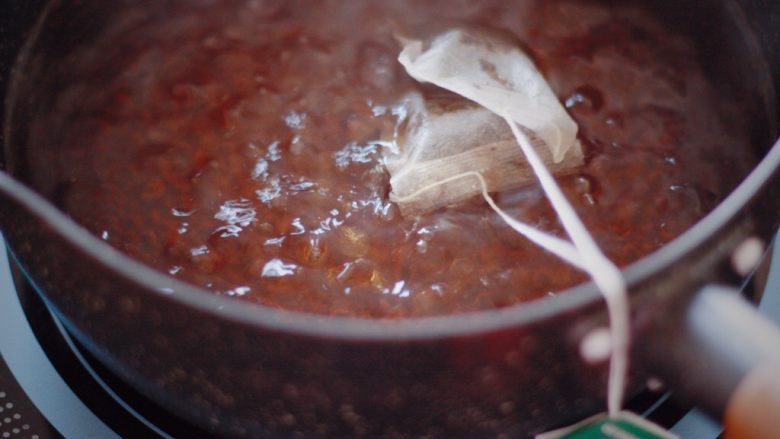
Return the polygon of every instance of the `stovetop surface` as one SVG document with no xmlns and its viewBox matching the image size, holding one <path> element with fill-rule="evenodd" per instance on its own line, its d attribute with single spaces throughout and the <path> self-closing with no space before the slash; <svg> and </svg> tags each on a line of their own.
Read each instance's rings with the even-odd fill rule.
<svg viewBox="0 0 780 439">
<path fill-rule="evenodd" d="M 37 293 L 29 285 L 9 261 L 4 245 L 0 239 L 0 439 L 23 438 L 40 439 L 61 438 L 209 438 L 208 433 L 170 414 L 115 377 L 88 354 L 65 330 Z M 646 391 L 630 401 L 627 408 L 673 431 L 683 438 L 707 439 L 720 437 L 722 429 L 718 424 L 699 411 L 677 401 L 671 393 Z M 761 311 L 780 323 L 780 253 L 775 249 L 774 256 L 766 262 L 772 265 L 760 306 Z"/>
</svg>

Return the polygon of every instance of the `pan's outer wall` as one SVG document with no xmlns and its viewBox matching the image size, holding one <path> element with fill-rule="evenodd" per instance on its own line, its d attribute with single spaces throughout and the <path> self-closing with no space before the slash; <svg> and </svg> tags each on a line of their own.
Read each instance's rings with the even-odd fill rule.
<svg viewBox="0 0 780 439">
<path fill-rule="evenodd" d="M 68 325 L 88 348 L 124 379 L 170 409 L 217 432 L 238 436 L 270 437 L 282 433 L 336 437 L 367 435 L 371 437 L 419 436 L 452 437 L 493 437 L 501 431 L 517 438 L 598 408 L 600 401 L 593 396 L 604 394 L 602 370 L 582 367 L 576 349 L 569 349 L 572 324 L 578 320 L 575 313 L 563 313 L 528 325 L 476 335 L 379 342 L 361 339 L 358 333 L 350 338 L 303 336 L 241 323 L 187 307 L 160 292 L 151 292 L 116 273 L 58 236 L 49 225 L 19 214 L 20 207 L 4 202 L 0 207 L 0 216 L 14 219 L 5 225 L 11 248 Z"/>
<path fill-rule="evenodd" d="M 594 291 L 583 288 L 570 292 L 579 304 L 549 316 L 531 315 L 544 307 L 534 306 L 509 310 L 525 323 L 501 329 L 437 337 L 411 337 L 383 342 L 355 333 L 342 337 L 284 330 L 281 326 L 237 319 L 183 304 L 176 296 L 195 294 L 179 284 L 165 285 L 166 293 L 149 289 L 150 279 L 130 277 L 111 266 L 124 261 L 103 250 L 93 251 L 98 242 L 86 241 L 57 215 L 50 216 L 28 196 L 5 198 L 0 205 L 0 221 L 14 254 L 69 327 L 90 350 L 120 376 L 164 406 L 216 432 L 236 436 L 387 436 L 491 437 L 503 432 L 511 437 L 526 437 L 596 410 L 603 404 L 605 368 L 585 366 L 578 357 L 577 342 L 585 331 L 604 322 L 603 310 Z M 777 181 L 751 209 L 742 212 L 716 237 L 691 250 L 685 261 L 662 273 L 648 273 L 639 266 L 632 271 L 637 333 L 647 335 L 670 307 L 681 307 L 690 293 L 712 278 L 712 273 L 726 273 L 723 262 L 735 245 L 748 235 L 770 236 L 777 223 Z M 6 150 L 9 168 L 22 178 L 26 169 L 18 154 L 7 154 L 25 148 L 24 122 L 47 107 L 42 91 L 57 84 L 22 78 L 17 80 L 19 96 L 31 96 L 16 103 L 10 151 Z M 40 39 L 45 44 L 56 44 L 60 59 L 66 58 L 68 45 L 87 39 L 82 32 L 95 31 L 95 18 L 111 12 L 87 2 L 64 2 L 77 11 L 48 30 L 51 34 Z M 765 1 L 745 2 L 758 13 L 752 22 L 770 29 L 778 8 Z M 774 48 L 773 59 L 778 60 L 779 37 L 773 34 L 764 43 Z M 40 71 L 59 60 L 38 58 Z M 641 351 L 641 338 L 634 346 Z M 487 312 L 480 319 L 491 319 Z"/>
</svg>

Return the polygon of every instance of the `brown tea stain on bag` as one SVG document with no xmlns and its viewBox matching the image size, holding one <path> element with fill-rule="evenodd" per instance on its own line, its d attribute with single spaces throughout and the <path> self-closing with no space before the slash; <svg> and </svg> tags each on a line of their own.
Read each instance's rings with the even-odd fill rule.
<svg viewBox="0 0 780 439">
<path fill-rule="evenodd" d="M 492 79 L 508 88 L 511 88 L 511 83 L 502 77 L 498 74 L 496 65 L 489 61 L 480 58 L 480 65 L 484 72 L 488 74 Z"/>
</svg>

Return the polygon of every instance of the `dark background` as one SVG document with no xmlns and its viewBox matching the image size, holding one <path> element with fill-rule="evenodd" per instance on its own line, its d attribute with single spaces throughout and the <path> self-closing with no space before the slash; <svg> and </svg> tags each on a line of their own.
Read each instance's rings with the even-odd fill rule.
<svg viewBox="0 0 780 439">
<path fill-rule="evenodd" d="M 0 110 L 0 122 L 5 120 L 5 100 L 10 72 L 19 51 L 36 19 L 47 2 L 44 0 L 0 0 L 0 100 L 3 104 Z M 4 144 L 3 130 L 0 130 L 0 145 Z"/>
</svg>

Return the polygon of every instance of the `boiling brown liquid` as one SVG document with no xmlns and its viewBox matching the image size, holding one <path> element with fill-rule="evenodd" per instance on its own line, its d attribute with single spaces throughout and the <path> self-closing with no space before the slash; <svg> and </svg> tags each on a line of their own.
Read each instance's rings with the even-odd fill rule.
<svg viewBox="0 0 780 439">
<path fill-rule="evenodd" d="M 72 115 L 61 133 L 62 147 L 53 153 L 31 153 L 31 164 L 50 168 L 59 203 L 78 221 L 122 251 L 176 277 L 219 294 L 290 310 L 326 314 L 389 317 L 447 314 L 506 306 L 551 294 L 586 280 L 584 275 L 510 230 L 479 198 L 415 218 L 404 218 L 388 199 L 389 178 L 381 162 L 382 150 L 398 122 L 400 97 L 419 88 L 395 59 L 400 49 L 393 32 L 460 22 L 510 30 L 522 41 L 576 121 L 587 156 L 587 165 L 558 181 L 605 253 L 620 266 L 660 248 L 707 213 L 752 165 L 745 119 L 733 97 L 722 94 L 703 74 L 692 42 L 667 30 L 653 18 L 630 6 L 548 0 L 506 1 L 204 1 L 167 7 L 165 20 L 141 4 L 133 6 L 96 41 L 72 59 L 84 80 L 60 94 L 57 111 Z M 565 237 L 557 219 L 537 185 L 496 194 L 499 205 L 518 219 Z"/>
</svg>

